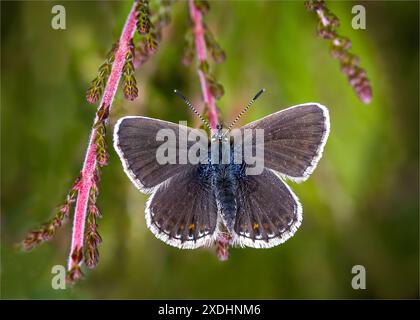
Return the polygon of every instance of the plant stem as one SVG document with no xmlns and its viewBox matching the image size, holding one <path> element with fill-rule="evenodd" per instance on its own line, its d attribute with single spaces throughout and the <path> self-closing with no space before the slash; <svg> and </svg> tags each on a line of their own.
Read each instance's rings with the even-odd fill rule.
<svg viewBox="0 0 420 320">
<path fill-rule="evenodd" d="M 193 32 L 195 40 L 195 44 L 197 55 L 198 73 L 200 81 L 203 98 L 205 103 L 208 107 L 208 112 L 209 122 L 212 129 L 216 129 L 218 122 L 217 107 L 216 109 L 215 99 L 211 93 L 209 84 L 207 82 L 206 77 L 200 67 L 202 63 L 205 63 L 207 59 L 207 53 L 205 40 L 204 35 L 204 28 L 202 18 L 202 13 L 198 10 L 194 4 L 194 0 L 189 0 L 189 9 L 191 18 L 194 24 Z"/>
<path fill-rule="evenodd" d="M 359 65 L 359 58 L 354 54 L 349 51 L 351 44 L 350 40 L 338 34 L 336 30 L 339 24 L 339 20 L 326 6 L 325 2 L 322 0 L 311 0 L 304 3 L 309 10 L 315 11 L 319 19 L 318 34 L 325 39 L 331 41 L 331 54 L 334 58 L 339 60 L 340 64 L 341 72 L 346 75 L 350 84 L 361 101 L 366 104 L 370 103 L 372 99 L 372 88 L 371 86 L 365 70 Z"/>
<path fill-rule="evenodd" d="M 84 241 L 84 234 L 89 196 L 91 190 L 95 183 L 94 178 L 95 171 L 98 165 L 96 158 L 96 146 L 95 141 L 96 131 L 95 124 L 100 120 L 97 113 L 93 125 L 90 135 L 89 142 L 81 174 L 81 178 L 78 187 L 78 194 L 76 202 L 72 235 L 72 240 L 68 265 L 69 271 L 76 265 L 82 262 L 72 260 L 72 254 L 83 247 Z M 107 82 L 102 99 L 97 110 L 104 106 L 108 114 L 111 108 L 118 86 L 121 77 L 126 55 L 130 50 L 130 43 L 136 29 L 136 2 L 134 2 L 123 29 L 120 38 L 116 52 L 110 75 Z"/>
<path fill-rule="evenodd" d="M 208 115 L 210 127 L 214 130 L 216 130 L 219 123 L 217 108 L 215 102 L 215 98 L 212 93 L 205 74 L 202 69 L 203 64 L 207 64 L 207 51 L 205 39 L 205 32 L 202 13 L 195 5 L 193 0 L 189 0 L 189 8 L 190 16 L 194 24 L 193 28 L 194 40 L 197 56 L 197 68 L 201 86 L 202 93 L 204 101 L 208 108 Z M 216 255 L 220 261 L 226 261 L 229 257 L 229 247 L 231 243 L 231 238 L 229 234 L 222 232 L 215 241 L 216 249 Z"/>
</svg>

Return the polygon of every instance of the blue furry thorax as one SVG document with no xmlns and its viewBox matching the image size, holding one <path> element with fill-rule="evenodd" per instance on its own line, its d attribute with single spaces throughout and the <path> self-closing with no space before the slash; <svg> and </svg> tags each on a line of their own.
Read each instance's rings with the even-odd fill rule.
<svg viewBox="0 0 420 320">
<path fill-rule="evenodd" d="M 221 159 L 219 159 L 219 163 L 212 163 L 212 159 L 211 150 L 209 150 L 208 155 L 208 160 L 207 164 L 199 164 L 198 169 L 199 176 L 205 180 L 211 178 L 228 179 L 239 179 L 246 176 L 245 169 L 245 163 L 238 164 L 234 163 L 234 152 L 232 147 L 230 153 L 230 163 L 227 164 L 221 163 Z"/>
</svg>

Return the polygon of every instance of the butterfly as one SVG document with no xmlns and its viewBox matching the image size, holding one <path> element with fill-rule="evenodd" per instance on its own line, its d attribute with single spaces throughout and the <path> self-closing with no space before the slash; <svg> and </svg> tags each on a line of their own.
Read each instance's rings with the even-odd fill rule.
<svg viewBox="0 0 420 320">
<path fill-rule="evenodd" d="M 263 130 L 263 146 L 252 139 L 243 138 L 242 145 L 247 142 L 254 152 L 263 150 L 257 158 L 262 158 L 264 165 L 259 174 L 247 174 L 248 164 L 243 161 L 238 163 L 214 161 L 214 148 L 211 148 L 199 163 L 160 163 L 156 155 L 163 142 L 157 138 L 161 130 L 171 130 L 177 140 L 197 129 L 165 121 L 141 116 L 127 116 L 119 119 L 114 128 L 114 147 L 118 154 L 128 177 L 140 191 L 151 195 L 146 203 L 145 216 L 147 226 L 156 237 L 169 245 L 184 249 L 191 249 L 212 245 L 222 232 L 230 234 L 231 245 L 259 248 L 268 248 L 276 246 L 284 242 L 294 235 L 302 222 L 302 207 L 297 197 L 284 181 L 286 179 L 296 182 L 305 181 L 315 169 L 321 157 L 329 134 L 330 124 L 328 108 L 318 103 L 306 103 L 282 110 L 248 124 L 238 129 L 239 133 L 258 130 Z M 220 125 L 211 140 L 219 143 L 217 149 L 224 145 L 232 146 L 229 155 L 233 156 L 239 152 L 226 131 Z M 190 150 L 196 141 L 187 141 L 184 145 L 172 143 L 168 151 L 177 154 Z M 207 126 L 209 124 L 180 92 L 176 91 Z M 261 90 L 228 128 L 228 132 L 232 126 L 264 90 Z"/>
</svg>

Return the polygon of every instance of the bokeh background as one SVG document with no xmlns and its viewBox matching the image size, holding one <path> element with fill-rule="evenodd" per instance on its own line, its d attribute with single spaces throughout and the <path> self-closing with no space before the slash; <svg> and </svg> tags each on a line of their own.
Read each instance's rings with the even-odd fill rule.
<svg viewBox="0 0 420 320">
<path fill-rule="evenodd" d="M 302 202 L 304 210 L 304 222 L 294 237 L 281 246 L 268 250 L 232 249 L 230 259 L 223 263 L 218 261 L 212 249 L 185 251 L 170 247 L 155 238 L 145 225 L 144 214 L 145 195 L 139 193 L 127 178 L 113 149 L 109 166 L 104 168 L 98 201 L 104 217 L 99 222 L 99 231 L 103 238 L 98 266 L 73 288 L 63 291 L 51 289 L 51 266 L 66 263 L 70 242 L 71 222 L 61 229 L 54 240 L 28 253 L 17 252 L 13 245 L 23 238 L 26 232 L 52 216 L 54 208 L 64 201 L 64 196 L 81 167 L 95 108 L 85 101 L 85 91 L 112 44 L 118 37 L 131 3 L 122 1 L 94 2 L 61 1 L 67 11 L 67 30 L 56 31 L 51 28 L 51 8 L 55 2 L 1 1 L 1 294 L 3 298 L 379 298 L 417 298 L 419 292 L 419 2 L 358 2 L 328 1 L 328 6 L 341 20 L 340 34 L 350 37 L 373 86 L 374 98 L 369 106 L 361 104 L 339 69 L 338 62 L 330 57 L 328 43 L 316 35 L 315 13 L 306 11 L 302 1 L 213 1 L 206 19 L 227 55 L 226 62 L 212 66 L 216 76 L 227 92 L 218 104 L 225 120 L 233 119 L 259 88 L 265 87 L 267 92 L 240 121 L 245 123 L 292 105 L 312 101 L 316 101 L 328 106 L 331 114 L 331 132 L 322 161 L 310 179 L 301 185 L 289 183 Z M 180 63 L 188 23 L 186 3 L 181 1 L 172 5 L 172 23 L 166 30 L 158 51 L 136 74 L 141 94 L 134 102 L 126 102 L 119 91 L 111 116 L 113 124 L 122 115 L 146 115 L 176 122 L 188 118 L 196 122 L 172 90 L 178 87 L 198 105 L 202 107 L 199 82 L 194 66 L 186 67 Z M 367 9 L 367 30 L 351 29 L 351 6 L 362 3 Z M 355 291 L 351 286 L 351 267 L 363 264 L 367 273 L 367 289 Z"/>
</svg>

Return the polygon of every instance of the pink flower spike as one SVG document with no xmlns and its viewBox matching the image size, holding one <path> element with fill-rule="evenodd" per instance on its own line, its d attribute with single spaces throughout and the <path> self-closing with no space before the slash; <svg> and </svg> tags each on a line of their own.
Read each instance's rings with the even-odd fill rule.
<svg viewBox="0 0 420 320">
<path fill-rule="evenodd" d="M 372 98 L 372 91 L 370 86 L 368 85 L 367 85 L 361 89 L 358 94 L 358 95 L 360 99 L 363 103 L 368 104 L 371 102 Z"/>
<path fill-rule="evenodd" d="M 96 115 L 93 128 L 90 135 L 89 142 L 81 174 L 79 185 L 79 190 L 75 206 L 75 210 L 72 234 L 72 239 L 68 265 L 69 271 L 77 267 L 82 263 L 83 259 L 74 259 L 74 253 L 79 251 L 83 248 L 84 242 L 85 225 L 90 191 L 95 183 L 94 178 L 94 174 L 97 167 L 95 138 L 96 134 L 96 130 L 95 125 L 99 119 Z M 102 99 L 99 105 L 98 110 L 104 105 L 108 115 L 112 105 L 121 77 L 126 55 L 131 50 L 130 43 L 136 29 L 136 1 L 132 6 L 121 34 L 115 54 L 115 58 L 104 92 Z"/>
<path fill-rule="evenodd" d="M 200 10 L 198 10 L 194 4 L 194 0 L 189 0 L 190 16 L 192 20 L 194 25 L 193 32 L 194 36 L 197 55 L 197 62 L 198 66 L 207 61 L 207 52 L 205 40 L 204 35 L 204 28 L 202 18 L 202 14 Z M 202 70 L 198 69 L 198 73 L 200 81 L 203 98 L 205 103 L 209 109 L 208 116 L 210 125 L 212 129 L 216 129 L 218 122 L 217 107 L 216 109 L 215 99 L 211 93 L 210 86 L 207 82 L 206 77 Z"/>
</svg>

